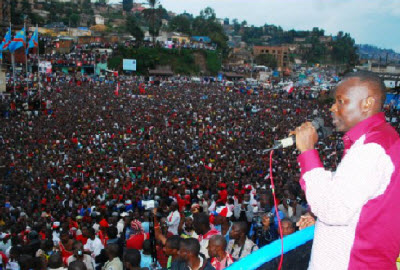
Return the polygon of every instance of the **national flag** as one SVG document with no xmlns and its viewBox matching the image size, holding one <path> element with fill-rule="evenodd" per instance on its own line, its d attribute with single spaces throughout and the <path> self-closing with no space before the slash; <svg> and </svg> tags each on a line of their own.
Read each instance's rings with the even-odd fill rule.
<svg viewBox="0 0 400 270">
<path fill-rule="evenodd" d="M 13 53 L 13 52 L 22 47 L 25 47 L 26 43 L 26 39 L 25 28 L 24 28 L 18 32 L 17 33 L 14 37 L 12 41 L 9 45 L 8 47 L 9 51 Z"/>
<path fill-rule="evenodd" d="M 26 50 L 26 54 L 27 54 L 29 53 L 29 49 L 32 48 L 38 47 L 38 29 L 36 26 L 36 29 L 31 37 L 30 42 L 29 40 L 28 45 Z"/>
<path fill-rule="evenodd" d="M 289 94 L 293 92 L 294 88 L 293 82 L 290 82 L 285 88 L 284 86 L 284 90 L 286 90 Z"/>
<path fill-rule="evenodd" d="M 11 28 L 10 26 L 4 37 L 1 43 L 0 44 L 0 59 L 2 59 L 2 51 L 7 49 L 9 45 L 11 42 L 12 35 L 11 34 Z"/>
<path fill-rule="evenodd" d="M 6 50 L 10 44 L 11 42 L 12 35 L 11 34 L 11 27 L 9 27 L 8 31 L 6 33 L 0 46 L 0 51 Z"/>
<path fill-rule="evenodd" d="M 120 95 L 119 94 L 120 83 L 118 82 L 116 86 L 116 88 L 114 92 L 115 97 L 116 96 Z"/>
</svg>

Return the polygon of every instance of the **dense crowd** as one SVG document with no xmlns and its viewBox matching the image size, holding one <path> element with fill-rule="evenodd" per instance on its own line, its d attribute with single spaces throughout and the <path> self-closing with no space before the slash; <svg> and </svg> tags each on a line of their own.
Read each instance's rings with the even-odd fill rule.
<svg viewBox="0 0 400 270">
<path fill-rule="evenodd" d="M 180 269 L 223 269 L 261 247 L 278 239 L 277 215 L 282 219 L 282 235 L 288 235 L 296 230 L 296 224 L 309 210 L 298 182 L 300 174 L 294 148 L 276 150 L 273 155 L 272 172 L 269 168 L 270 157 L 267 149 L 273 146 L 275 140 L 286 137 L 290 131 L 306 120 L 322 116 L 327 126 L 331 125 L 328 98 L 329 92 L 317 98 L 300 89 L 289 95 L 286 91 L 264 90 L 252 95 L 235 88 L 227 88 L 217 84 L 174 83 L 144 86 L 139 81 L 128 78 L 121 82 L 117 94 L 115 80 L 106 83 L 67 76 L 65 80 L 45 80 L 39 93 L 29 96 L 6 97 L 1 100 L 0 155 L 3 176 L 0 185 L 0 253 L 4 269 L 127 269 L 151 268 Z M 339 134 L 335 133 L 317 144 L 325 167 L 335 169 L 342 152 Z M 393 108 L 386 108 L 386 112 L 392 123 L 399 130 L 398 111 Z M 278 201 L 278 213 L 274 210 L 271 189 L 271 175 L 273 175 Z"/>
</svg>

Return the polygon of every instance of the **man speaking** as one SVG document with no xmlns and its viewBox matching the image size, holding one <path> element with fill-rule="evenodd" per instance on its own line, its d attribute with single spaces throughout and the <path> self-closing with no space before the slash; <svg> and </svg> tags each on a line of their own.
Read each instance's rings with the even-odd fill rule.
<svg viewBox="0 0 400 270">
<path fill-rule="evenodd" d="M 331 108 L 333 123 L 338 131 L 343 132 L 344 155 L 335 172 L 325 170 L 314 147 L 319 137 L 311 122 L 304 123 L 295 129 L 296 147 L 301 153 L 298 157 L 301 169 L 301 177 L 300 182 L 312 211 L 317 217 L 311 258 L 309 269 L 337 270 L 344 269 L 383 269 L 387 270 L 396 269 L 396 259 L 400 251 L 400 139 L 398 133 L 386 122 L 384 113 L 381 112 L 385 96 L 385 87 L 379 76 L 366 72 L 358 72 L 347 75 L 335 90 L 335 102 Z"/>
</svg>

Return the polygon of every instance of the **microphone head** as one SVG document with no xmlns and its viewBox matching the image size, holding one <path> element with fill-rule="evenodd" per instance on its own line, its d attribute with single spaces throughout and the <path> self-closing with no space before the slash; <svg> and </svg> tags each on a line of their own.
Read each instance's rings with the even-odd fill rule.
<svg viewBox="0 0 400 270">
<path fill-rule="evenodd" d="M 317 131 L 319 139 L 323 139 L 328 137 L 333 134 L 332 128 L 328 127 L 322 127 L 317 130 Z"/>
<path fill-rule="evenodd" d="M 312 124 L 316 130 L 317 130 L 324 127 L 324 122 L 323 118 L 319 117 L 315 118 L 314 118 L 311 123 L 312 123 Z"/>
</svg>

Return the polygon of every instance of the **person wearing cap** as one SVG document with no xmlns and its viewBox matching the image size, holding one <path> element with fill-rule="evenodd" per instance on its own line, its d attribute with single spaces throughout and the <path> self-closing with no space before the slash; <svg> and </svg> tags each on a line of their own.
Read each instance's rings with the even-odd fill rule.
<svg viewBox="0 0 400 270">
<path fill-rule="evenodd" d="M 196 238 L 197 240 L 198 236 L 194 230 L 193 221 L 193 216 L 191 215 L 192 216 L 185 217 L 185 221 L 181 223 L 178 230 L 182 238 L 190 238 L 188 237 Z"/>
<path fill-rule="evenodd" d="M 0 251 L 6 252 L 9 248 L 10 246 L 11 248 L 11 243 L 10 234 L 9 234 L 2 232 L 0 235 Z"/>
<path fill-rule="evenodd" d="M 52 230 L 53 228 L 52 234 L 52 238 L 55 246 L 58 246 L 60 239 L 60 222 L 57 221 L 53 222 Z"/>
<path fill-rule="evenodd" d="M 129 238 L 126 242 L 126 245 L 127 249 L 135 249 L 142 250 L 143 246 L 143 242 L 150 237 L 149 234 L 144 233 L 144 231 L 142 225 L 140 221 L 135 219 L 131 223 L 131 234 Z"/>
<path fill-rule="evenodd" d="M 99 223 L 99 232 L 98 230 L 97 234 L 103 245 L 104 246 L 108 245 L 107 244 L 108 237 L 106 231 L 108 227 L 109 229 L 109 224 L 105 218 L 103 218 Z"/>
<path fill-rule="evenodd" d="M 227 244 L 230 240 L 229 235 L 233 224 L 230 220 L 233 214 L 228 207 L 224 205 L 219 205 L 221 206 L 217 206 L 216 211 L 212 214 L 214 214 L 214 222 L 215 228 L 225 237 Z"/>
</svg>

